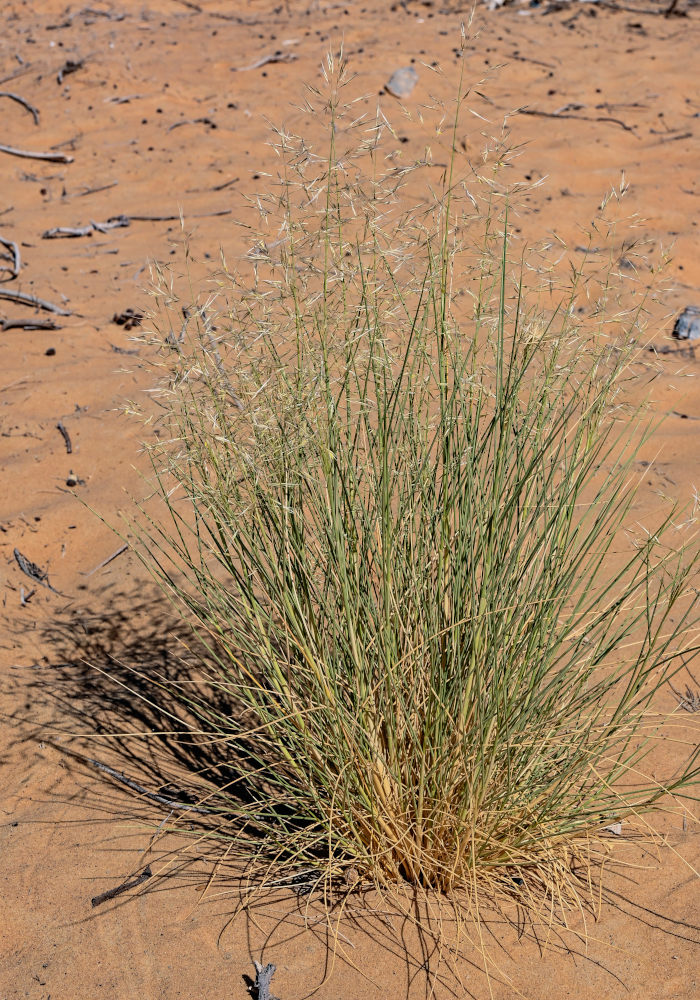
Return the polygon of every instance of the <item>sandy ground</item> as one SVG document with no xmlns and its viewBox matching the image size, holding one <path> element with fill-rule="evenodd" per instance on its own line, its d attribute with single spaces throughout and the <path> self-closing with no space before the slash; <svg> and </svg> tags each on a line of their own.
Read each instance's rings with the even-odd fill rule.
<svg viewBox="0 0 700 1000">
<path fill-rule="evenodd" d="M 91 574 L 121 543 L 87 506 L 114 522 L 140 488 L 139 428 L 119 414 L 119 406 L 150 384 L 125 330 L 111 320 L 115 314 L 147 308 L 148 259 L 182 262 L 180 210 L 198 256 L 242 253 L 243 196 L 258 190 L 273 159 L 266 120 L 298 122 L 304 82 L 319 84 L 321 58 L 342 39 L 356 75 L 352 92 L 380 102 L 410 155 L 420 155 L 423 138 L 382 88 L 394 68 L 414 64 L 420 80 L 407 105 L 416 109 L 438 85 L 425 63 L 456 74 L 460 23 L 469 10 L 448 2 L 235 2 L 231 0 L 96 0 L 90 7 L 47 0 L 4 0 L 0 14 L 0 91 L 16 93 L 37 108 L 38 120 L 17 101 L 1 96 L 1 144 L 26 150 L 62 153 L 70 163 L 0 155 L 0 236 L 18 245 L 22 270 L 11 280 L 10 255 L 0 261 L 0 288 L 37 296 L 65 310 L 66 316 L 0 300 L 0 319 L 54 319 L 55 329 L 5 328 L 0 337 L 0 519 L 2 616 L 0 711 L 0 855 L 4 877 L 0 905 L 0 998 L 244 998 L 254 956 L 278 964 L 272 992 L 287 1000 L 317 991 L 318 998 L 457 996 L 488 996 L 488 985 L 476 965 L 460 965 L 461 985 L 441 977 L 436 957 L 393 917 L 343 927 L 332 977 L 320 923 L 303 931 L 303 907 L 284 899 L 249 918 L 231 919 L 234 898 L 218 886 L 202 898 L 203 875 L 155 862 L 149 838 L 168 810 L 142 802 L 63 752 L 72 743 L 65 733 L 107 729 L 108 712 L 129 732 L 154 724 L 127 693 L 106 688 L 93 666 L 165 661 L 177 631 L 168 611 L 128 552 Z M 480 10 L 466 56 L 474 80 L 503 63 L 487 90 L 492 121 L 520 105 L 544 113 L 512 119 L 513 141 L 525 144 L 512 170 L 532 180 L 547 178 L 529 197 L 520 225 L 536 238 L 555 233 L 575 242 L 577 224 L 588 224 L 601 195 L 625 173 L 630 183 L 629 208 L 647 218 L 641 232 L 658 248 L 674 245 L 670 289 L 651 332 L 658 347 L 672 347 L 669 316 L 700 299 L 698 236 L 700 133 L 696 73 L 700 9 L 664 19 L 653 0 L 634 0 L 620 7 L 584 4 Z M 628 855 L 640 867 L 610 871 L 608 903 L 590 930 L 588 952 L 573 939 L 542 957 L 538 945 L 494 924 L 487 931 L 495 955 L 493 996 L 545 998 L 698 997 L 698 865 L 698 828 L 674 815 L 658 822 L 671 848 L 660 855 Z M 663 354 L 653 392 L 657 410 L 669 414 L 652 450 L 659 458 L 646 483 L 688 498 L 697 482 L 699 400 L 693 352 Z M 158 784 L 158 764 L 128 742 L 102 757 L 147 785 Z M 161 877 L 94 910 L 89 899 L 140 871 L 149 859 Z M 131 225 L 72 239 L 43 239 L 51 228 L 89 226 L 124 214 Z M 13 549 L 48 571 L 53 592 L 20 573 Z M 467 148 L 480 140 L 477 124 L 464 132 Z M 56 425 L 61 421 L 71 440 L 70 455 Z M 675 707 L 670 691 L 660 707 Z"/>
</svg>

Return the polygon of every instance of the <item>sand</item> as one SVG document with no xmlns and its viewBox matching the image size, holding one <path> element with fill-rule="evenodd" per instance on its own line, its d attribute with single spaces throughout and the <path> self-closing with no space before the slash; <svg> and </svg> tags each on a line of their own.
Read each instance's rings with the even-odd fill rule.
<svg viewBox="0 0 700 1000">
<path fill-rule="evenodd" d="M 3 145 L 65 155 L 70 164 L 0 154 L 0 236 L 19 245 L 22 271 L 0 287 L 47 299 L 71 315 L 35 311 L 0 298 L 0 317 L 54 319 L 57 329 L 5 329 L 0 336 L 0 519 L 2 615 L 0 710 L 0 855 L 4 877 L 0 905 L 0 998 L 218 998 L 244 996 L 253 958 L 277 963 L 273 992 L 285 1000 L 315 993 L 321 999 L 489 996 L 479 965 L 460 964 L 458 986 L 397 920 L 344 925 L 332 976 L 321 923 L 303 930 L 304 905 L 287 898 L 258 911 L 257 924 L 234 912 L 231 885 L 205 887 L 202 870 L 170 866 L 148 842 L 168 809 L 142 801 L 65 752 L 83 744 L 68 737 L 118 717 L 127 732 L 153 724 L 127 691 L 108 687 L 94 668 L 165 660 L 178 632 L 175 621 L 130 552 L 89 573 L 122 544 L 95 512 L 114 525 L 142 488 L 141 428 L 120 413 L 124 401 L 148 389 L 150 375 L 133 354 L 132 332 L 113 322 L 114 314 L 148 309 L 149 259 L 182 265 L 181 211 L 196 257 L 245 251 L 244 197 L 260 189 L 274 161 L 266 120 L 302 124 L 303 83 L 318 85 L 323 55 L 342 40 L 355 74 L 352 91 L 382 105 L 410 155 L 420 155 L 424 138 L 382 87 L 396 68 L 413 65 L 419 79 L 406 105 L 414 109 L 445 85 L 424 64 L 438 63 L 455 79 L 460 22 L 469 12 L 454 2 L 363 3 L 124 0 L 89 5 L 6 0 L 0 15 L 0 91 L 11 91 L 37 107 L 38 121 L 17 101 L 0 96 Z M 672 353 L 660 355 L 652 394 L 657 411 L 669 415 L 648 451 L 640 517 L 659 487 L 687 499 L 697 484 L 700 407 L 693 350 L 680 353 L 669 337 L 674 315 L 700 299 L 698 240 L 700 103 L 695 82 L 700 11 L 680 0 L 688 15 L 664 18 L 654 0 L 634 0 L 630 5 L 562 3 L 557 11 L 519 5 L 491 12 L 480 6 L 466 59 L 475 81 L 502 64 L 485 88 L 493 121 L 523 104 L 534 112 L 511 119 L 513 142 L 523 144 L 512 176 L 544 181 L 530 195 L 517 225 L 535 239 L 556 234 L 575 244 L 578 225 L 588 225 L 602 196 L 624 174 L 631 185 L 627 207 L 646 219 L 638 231 L 658 249 L 673 246 L 669 291 L 652 315 L 651 340 Z M 573 936 L 543 956 L 535 942 L 494 924 L 488 930 L 496 963 L 493 996 L 545 998 L 698 997 L 698 827 L 676 815 L 658 819 L 669 850 L 622 855 L 640 867 L 609 872 L 609 901 L 589 929 L 588 953 Z M 147 786 L 157 784 L 158 762 L 131 740 L 101 757 Z M 143 869 L 151 861 L 154 879 L 95 909 L 89 900 Z M 74 238 L 43 239 L 54 227 L 89 227 L 120 215 L 131 224 Z M 14 548 L 48 573 L 53 591 L 20 573 Z M 464 130 L 467 150 L 480 143 L 477 119 Z M 672 711 L 677 700 L 666 690 L 658 706 Z M 168 221 L 136 220 L 136 216 L 173 217 Z M 668 743 L 667 761 L 680 751 Z"/>
</svg>

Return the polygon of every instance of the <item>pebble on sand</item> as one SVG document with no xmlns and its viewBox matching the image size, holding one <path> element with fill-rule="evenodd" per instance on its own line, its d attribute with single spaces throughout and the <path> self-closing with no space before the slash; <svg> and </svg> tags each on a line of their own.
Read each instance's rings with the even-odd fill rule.
<svg viewBox="0 0 700 1000">
<path fill-rule="evenodd" d="M 418 73 L 412 66 L 398 68 L 392 75 L 385 85 L 385 89 L 393 96 L 400 98 L 405 98 L 409 97 L 418 81 Z"/>
<path fill-rule="evenodd" d="M 676 320 L 673 331 L 673 337 L 677 339 L 684 339 L 693 340 L 700 339 L 700 307 L 696 306 L 687 306 L 679 315 Z"/>
</svg>

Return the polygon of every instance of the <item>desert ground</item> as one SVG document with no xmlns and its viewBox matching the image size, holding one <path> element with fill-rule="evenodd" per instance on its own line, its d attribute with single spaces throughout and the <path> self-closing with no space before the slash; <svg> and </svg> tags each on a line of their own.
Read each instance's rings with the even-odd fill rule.
<svg viewBox="0 0 700 1000">
<path fill-rule="evenodd" d="M 130 551 L 109 528 L 143 491 L 142 428 L 121 410 L 151 386 L 129 318 L 149 311 L 149 265 L 154 259 L 182 270 L 184 224 L 199 275 L 224 252 L 230 260 L 246 251 L 247 201 L 275 170 L 268 122 L 302 127 L 303 84 L 320 85 L 322 58 L 342 44 L 353 72 L 352 96 L 368 95 L 363 108 L 379 106 L 395 128 L 397 149 L 418 157 L 426 138 L 384 86 L 396 68 L 414 66 L 419 82 L 404 103 L 410 113 L 448 91 L 460 65 L 460 27 L 471 7 L 449 0 L 346 0 L 120 0 L 65 4 L 64 0 L 5 0 L 0 11 L 0 252 L 0 290 L 41 299 L 49 308 L 0 297 L 0 423 L 2 591 L 0 798 L 0 999 L 75 1000 L 99 997 L 226 1000 L 246 996 L 254 959 L 277 964 L 271 991 L 283 1000 L 313 995 L 322 1000 L 448 996 L 655 1000 L 698 997 L 700 836 L 691 816 L 661 815 L 655 825 L 668 846 L 658 852 L 623 853 L 629 868 L 611 866 L 598 919 L 589 921 L 587 946 L 574 934 L 543 943 L 493 924 L 491 983 L 480 972 L 477 950 L 449 977 L 426 942 L 382 912 L 341 926 L 333 964 L 321 920 L 303 901 L 283 897 L 253 913 L 234 914 L 236 894 L 227 882 L 208 884 L 206 867 L 173 865 L 155 831 L 168 813 L 71 752 L 85 753 L 147 788 L 164 785 L 158 762 L 141 743 L 104 737 L 147 729 L 155 722 L 127 689 L 111 686 L 100 671 L 167 659 L 178 638 L 178 623 Z M 653 308 L 647 335 L 655 348 L 652 405 L 665 420 L 641 458 L 647 463 L 639 509 L 659 488 L 687 500 L 698 484 L 700 399 L 694 350 L 671 339 L 674 318 L 686 305 L 700 305 L 700 101 L 696 77 L 700 7 L 682 0 L 670 12 L 654 0 L 591 3 L 542 0 L 490 10 L 479 2 L 464 54 L 467 73 L 487 96 L 479 111 L 497 124 L 508 114 L 512 143 L 521 147 L 510 168 L 514 180 L 542 181 L 528 196 L 516 225 L 534 239 L 561 237 L 573 246 L 607 190 L 627 178 L 627 211 L 639 213 L 641 236 L 672 254 L 663 302 Z M 153 878 L 94 908 L 90 899 L 131 879 L 150 862 Z M 464 150 L 478 149 L 483 123 L 475 116 L 464 125 Z M 45 572 L 52 589 L 23 572 L 14 551 Z M 668 689 L 659 707 L 692 722 Z M 60 227 L 82 230 L 82 235 L 49 234 Z M 51 154 L 49 159 L 14 155 L 18 151 Z"/>
</svg>

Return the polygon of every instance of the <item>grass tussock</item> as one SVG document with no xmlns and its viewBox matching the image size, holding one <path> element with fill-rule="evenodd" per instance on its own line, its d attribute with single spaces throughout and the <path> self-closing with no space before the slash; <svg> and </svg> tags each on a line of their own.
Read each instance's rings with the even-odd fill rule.
<svg viewBox="0 0 700 1000">
<path fill-rule="evenodd" d="M 216 744 L 232 781 L 201 783 L 201 801 L 219 817 L 213 836 L 235 841 L 235 850 L 283 872 L 311 862 L 333 879 L 346 873 L 379 886 L 407 883 L 446 893 L 499 890 L 550 903 L 576 899 L 581 872 L 613 823 L 651 809 L 668 793 L 684 794 L 698 773 L 697 753 L 667 780 L 653 779 L 644 764 L 657 732 L 649 717 L 656 691 L 697 650 L 696 550 L 680 508 L 662 499 L 653 525 L 634 524 L 635 455 L 646 433 L 641 415 L 627 404 L 644 307 L 628 271 L 620 275 L 596 253 L 566 276 L 535 253 L 515 252 L 508 230 L 509 192 L 500 179 L 509 162 L 504 138 L 491 142 L 479 163 L 468 162 L 456 145 L 465 93 L 442 131 L 448 167 L 397 159 L 392 130 L 384 119 L 371 121 L 341 100 L 344 68 L 327 61 L 330 99 L 311 90 L 303 113 L 326 125 L 323 151 L 285 130 L 274 133 L 280 170 L 256 205 L 263 221 L 235 272 L 227 263 L 184 303 L 167 271 L 159 268 L 153 293 L 160 381 L 146 415 L 160 430 L 150 447 L 156 492 L 139 521 L 144 559 L 210 650 L 192 687 L 160 678 L 152 696 L 181 699 L 195 720 L 185 738 Z M 598 246 L 616 239 L 601 213 L 591 237 Z"/>
</svg>

